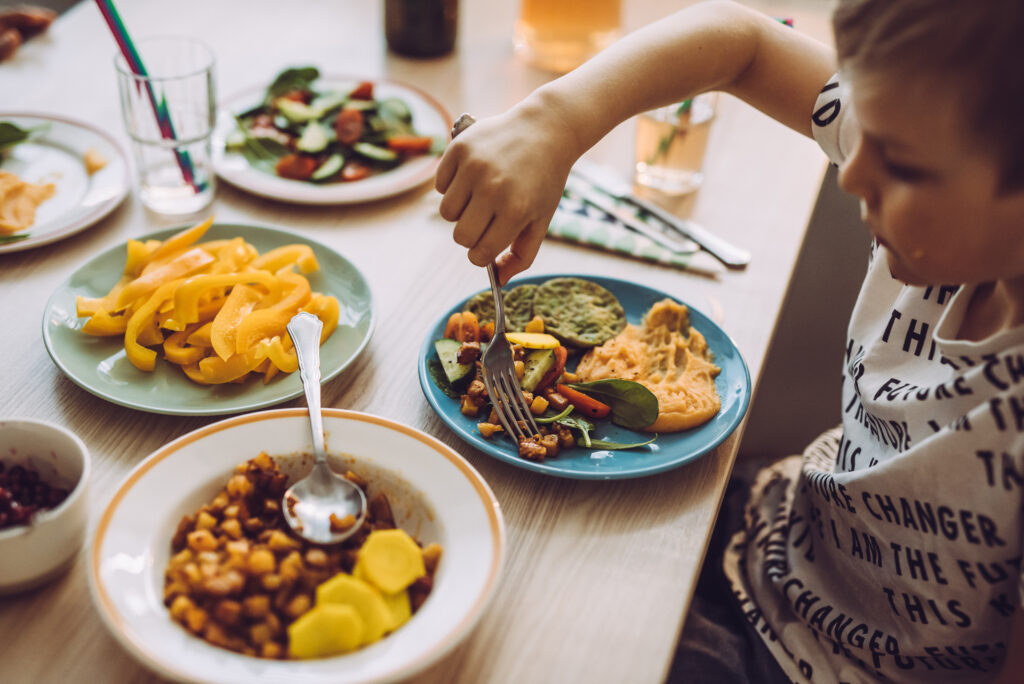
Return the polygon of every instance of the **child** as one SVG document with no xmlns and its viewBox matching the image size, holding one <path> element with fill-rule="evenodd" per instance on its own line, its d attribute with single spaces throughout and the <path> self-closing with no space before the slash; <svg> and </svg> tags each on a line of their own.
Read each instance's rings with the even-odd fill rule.
<svg viewBox="0 0 1024 684">
<path fill-rule="evenodd" d="M 749 493 L 744 523 L 721 556 L 707 559 L 723 573 L 755 647 L 739 655 L 751 665 L 724 662 L 719 672 L 688 670 L 695 681 L 718 681 L 768 678 L 813 682 L 907 681 L 911 682 L 990 681 L 1022 681 L 1024 674 L 1003 662 L 1024 653 L 1024 620 L 1020 617 L 1024 442 L 1024 68 L 1024 7 L 1016 0 L 840 0 L 834 19 L 838 61 L 830 50 L 761 15 L 724 1 L 698 4 L 628 36 L 583 66 L 537 90 L 512 110 L 473 125 L 450 146 L 437 172 L 442 216 L 456 222 L 453 236 L 477 266 L 497 258 L 502 282 L 531 265 L 574 160 L 616 125 L 636 113 L 711 90 L 730 92 L 819 143 L 840 169 L 840 185 L 861 197 L 862 216 L 875 240 L 866 278 L 851 319 L 843 362 L 842 427 L 824 434 L 804 451 L 761 472 Z M 708 623 L 692 611 L 681 644 L 693 643 L 693 628 Z M 766 647 L 771 666 L 765 674 L 750 674 Z"/>
</svg>

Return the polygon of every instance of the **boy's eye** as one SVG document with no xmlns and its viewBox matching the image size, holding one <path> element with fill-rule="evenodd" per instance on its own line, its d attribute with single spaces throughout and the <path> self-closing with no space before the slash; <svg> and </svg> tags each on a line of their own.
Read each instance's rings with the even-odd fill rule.
<svg viewBox="0 0 1024 684">
<path fill-rule="evenodd" d="M 886 160 L 884 160 L 883 165 L 887 173 L 895 179 L 907 182 L 917 182 L 925 179 L 929 175 L 924 170 L 914 167 Z"/>
</svg>

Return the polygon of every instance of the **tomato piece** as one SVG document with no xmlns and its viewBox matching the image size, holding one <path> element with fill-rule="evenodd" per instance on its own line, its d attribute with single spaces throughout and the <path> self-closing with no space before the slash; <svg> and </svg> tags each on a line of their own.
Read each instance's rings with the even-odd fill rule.
<svg viewBox="0 0 1024 684">
<path fill-rule="evenodd" d="M 334 127 L 337 137 L 338 142 L 348 145 L 352 144 L 358 141 L 363 134 L 364 122 L 364 116 L 361 110 L 345 108 L 340 111 L 336 117 L 334 123 Z"/>
<path fill-rule="evenodd" d="M 347 181 L 354 181 L 363 179 L 369 176 L 371 171 L 370 167 L 357 161 L 349 161 L 343 167 L 341 173 L 342 180 Z"/>
<path fill-rule="evenodd" d="M 280 177 L 297 180 L 308 180 L 311 176 L 317 165 L 315 158 L 309 156 L 296 154 L 290 154 L 281 158 L 275 166 L 275 171 Z"/>
<path fill-rule="evenodd" d="M 446 324 L 444 333 L 444 337 L 450 339 L 454 339 L 461 342 L 477 342 L 481 341 L 481 330 L 478 319 L 475 314 L 469 311 L 452 313 Z"/>
<path fill-rule="evenodd" d="M 431 148 L 433 144 L 433 139 L 428 136 L 400 135 L 395 135 L 387 140 L 387 147 L 392 150 L 403 153 L 412 154 L 420 154 L 428 152 Z"/>
<path fill-rule="evenodd" d="M 555 383 L 564 371 L 567 358 L 567 349 L 560 345 L 554 349 L 554 364 L 535 386 L 534 393 L 538 394 L 544 389 Z"/>
<path fill-rule="evenodd" d="M 581 392 L 571 388 L 563 384 L 558 384 L 557 389 L 558 393 L 562 394 L 575 408 L 585 415 L 597 419 L 606 417 L 611 412 L 611 407 Z"/>
<path fill-rule="evenodd" d="M 359 84 L 348 96 L 353 99 L 368 100 L 373 100 L 373 91 L 374 87 L 372 82 L 364 81 Z"/>
</svg>

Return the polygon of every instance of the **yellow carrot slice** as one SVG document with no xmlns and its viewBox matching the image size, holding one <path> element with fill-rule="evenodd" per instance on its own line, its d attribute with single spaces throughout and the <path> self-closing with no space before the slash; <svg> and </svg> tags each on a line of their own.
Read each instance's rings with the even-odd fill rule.
<svg viewBox="0 0 1024 684">
<path fill-rule="evenodd" d="M 362 619 L 364 627 L 361 644 L 368 644 L 379 640 L 388 629 L 392 621 L 391 615 L 379 591 L 368 583 L 344 573 L 339 573 L 318 586 L 316 592 L 316 605 L 333 604 L 351 605 Z"/>
</svg>

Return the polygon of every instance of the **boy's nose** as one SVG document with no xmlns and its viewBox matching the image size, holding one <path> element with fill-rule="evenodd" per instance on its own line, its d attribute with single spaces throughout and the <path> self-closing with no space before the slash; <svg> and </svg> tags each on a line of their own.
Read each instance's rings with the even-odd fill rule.
<svg viewBox="0 0 1024 684">
<path fill-rule="evenodd" d="M 838 181 L 841 188 L 846 191 L 861 197 L 861 218 L 866 219 L 871 210 L 875 208 L 877 201 L 877 194 L 874 182 L 872 169 L 877 168 L 877 164 L 872 163 L 870 146 L 861 138 L 852 152 L 839 167 Z"/>
</svg>

